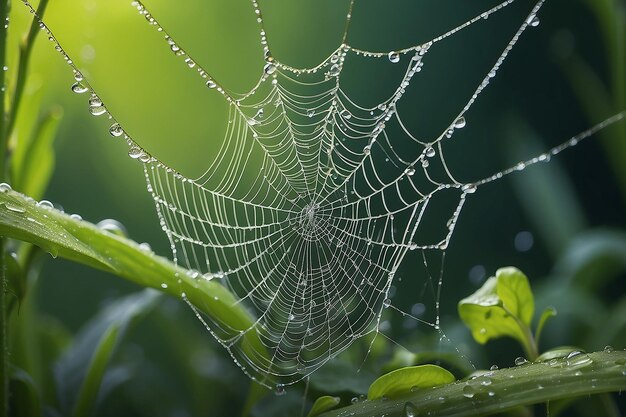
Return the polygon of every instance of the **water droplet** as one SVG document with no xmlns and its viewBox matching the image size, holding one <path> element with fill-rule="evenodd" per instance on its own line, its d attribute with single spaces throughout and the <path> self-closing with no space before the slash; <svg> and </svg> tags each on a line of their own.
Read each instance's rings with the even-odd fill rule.
<svg viewBox="0 0 626 417">
<path fill-rule="evenodd" d="M 145 252 L 152 252 L 151 246 L 146 242 L 144 242 L 139 244 L 139 249 Z"/>
<path fill-rule="evenodd" d="M 127 232 L 125 228 L 119 221 L 112 219 L 105 219 L 101 221 L 95 225 L 101 230 L 105 232 L 124 237 L 127 236 Z"/>
<path fill-rule="evenodd" d="M 103 106 L 98 106 L 96 107 L 90 107 L 90 109 L 89 110 L 92 115 L 97 116 L 101 115 L 105 113 L 106 113 L 106 108 Z"/>
<path fill-rule="evenodd" d="M 436 151 L 435 150 L 432 146 L 429 146 L 425 148 L 424 152 L 427 157 L 431 158 L 435 156 L 436 155 Z"/>
<path fill-rule="evenodd" d="M 103 105 L 103 103 L 100 98 L 96 95 L 94 94 L 89 98 L 88 103 L 90 107 L 99 107 Z"/>
<path fill-rule="evenodd" d="M 167 289 L 168 287 L 168 285 L 166 283 L 162 283 L 160 286 L 162 287 L 160 288 Z"/>
<path fill-rule="evenodd" d="M 566 356 L 566 362 L 569 367 L 578 368 L 584 367 L 592 363 L 592 359 L 586 354 L 582 352 L 578 351 L 574 351 Z"/>
<path fill-rule="evenodd" d="M 132 146 L 129 151 L 129 156 L 133 159 L 137 159 L 144 153 L 143 151 L 140 147 L 136 146 Z"/>
<path fill-rule="evenodd" d="M 286 392 L 285 388 L 283 384 L 277 384 L 275 388 L 275 395 L 278 396 L 282 396 L 286 394 Z"/>
<path fill-rule="evenodd" d="M 466 125 L 466 119 L 462 116 L 461 116 L 455 121 L 454 126 L 454 128 L 460 129 L 465 127 Z"/>
<path fill-rule="evenodd" d="M 109 128 L 109 132 L 111 136 L 116 137 L 123 135 L 124 131 L 120 124 L 119 123 L 115 123 Z"/>
<path fill-rule="evenodd" d="M 5 206 L 6 209 L 12 212 L 17 213 L 24 213 L 26 210 L 22 207 L 15 206 L 9 203 L 6 203 Z"/>
<path fill-rule="evenodd" d="M 313 109 L 308 109 L 306 113 L 309 118 L 312 118 L 315 114 L 315 110 Z"/>
<path fill-rule="evenodd" d="M 468 398 L 472 398 L 475 396 L 476 392 L 475 388 L 472 386 L 468 384 L 469 385 L 465 385 L 462 390 L 463 394 L 464 397 Z"/>
<path fill-rule="evenodd" d="M 526 358 L 522 357 L 517 357 L 514 362 L 516 366 L 520 366 L 528 363 L 528 360 Z"/>
<path fill-rule="evenodd" d="M 190 269 L 185 272 L 186 276 L 187 276 L 192 279 L 196 279 L 201 275 L 199 271 L 191 269 Z"/>
<path fill-rule="evenodd" d="M 422 167 L 424 168 L 428 168 L 430 163 L 429 162 L 428 160 L 424 159 L 423 159 L 421 163 Z"/>
<path fill-rule="evenodd" d="M 42 200 L 36 204 L 38 205 L 36 206 L 47 209 L 51 209 L 54 207 L 52 203 L 50 201 L 46 200 Z"/>
<path fill-rule="evenodd" d="M 290 321 L 295 319 L 295 318 L 294 314 L 290 313 L 287 318 Z"/>
<path fill-rule="evenodd" d="M 332 76 L 338 76 L 340 73 L 340 68 L 339 64 L 333 64 L 330 69 L 329 71 L 329 75 Z"/>
<path fill-rule="evenodd" d="M 269 75 L 273 74 L 276 70 L 276 66 L 272 63 L 267 63 L 264 67 L 264 73 L 268 75 Z"/>
<path fill-rule="evenodd" d="M 475 193 L 477 190 L 477 186 L 474 184 L 466 184 L 462 186 L 462 191 L 466 193 L 471 194 Z"/>
<path fill-rule="evenodd" d="M 83 220 L 82 216 L 81 216 L 78 214 L 71 214 L 70 217 L 71 219 L 79 221 Z"/>
<path fill-rule="evenodd" d="M 400 60 L 400 54 L 397 52 L 393 51 L 388 54 L 388 58 L 391 63 L 398 63 Z"/>
<path fill-rule="evenodd" d="M 413 176 L 415 173 L 415 168 L 412 166 L 410 166 L 405 169 L 405 174 L 409 176 Z"/>
<path fill-rule="evenodd" d="M 417 416 L 417 412 L 416 408 L 414 404 L 410 402 L 406 402 L 404 408 L 404 413 L 405 417 L 413 417 Z"/>
<path fill-rule="evenodd" d="M 343 119 L 348 120 L 352 117 L 351 113 L 346 109 L 344 109 L 340 114 Z"/>
<path fill-rule="evenodd" d="M 87 92 L 88 90 L 89 89 L 82 84 L 83 83 L 77 82 L 71 86 L 71 90 L 75 93 L 81 94 Z"/>
<path fill-rule="evenodd" d="M 614 352 L 614 347 L 610 345 L 608 345 L 604 347 L 604 352 L 606 353 L 610 353 Z"/>
<path fill-rule="evenodd" d="M 476 378 L 476 382 L 477 382 L 482 386 L 488 386 L 492 384 L 492 380 L 488 377 L 483 375 L 484 376 L 478 376 L 480 377 Z"/>
<path fill-rule="evenodd" d="M 534 14 L 528 17 L 528 23 L 531 27 L 535 27 L 539 26 L 540 22 L 540 21 L 539 17 Z"/>
<path fill-rule="evenodd" d="M 499 369 L 498 365 L 495 365 L 495 364 L 491 366 L 490 369 L 492 371 L 498 370 Z"/>
<path fill-rule="evenodd" d="M 206 81 L 206 86 L 211 89 L 215 88 L 217 85 L 215 81 L 211 79 L 210 79 Z"/>
<path fill-rule="evenodd" d="M 0 184 L 0 191 L 1 193 L 5 193 L 12 190 L 12 187 L 8 184 L 3 182 L 1 183 Z"/>
<path fill-rule="evenodd" d="M 355 404 L 359 402 L 359 398 L 358 397 L 354 397 L 351 399 L 351 403 L 354 404 Z"/>
<path fill-rule="evenodd" d="M 384 299 L 383 303 L 383 307 L 386 308 L 390 307 L 392 302 L 393 301 L 389 298 L 385 298 L 387 299 Z"/>
<path fill-rule="evenodd" d="M 365 155 L 369 155 L 371 151 L 371 147 L 372 146 L 368 145 L 363 148 L 363 152 Z"/>
</svg>

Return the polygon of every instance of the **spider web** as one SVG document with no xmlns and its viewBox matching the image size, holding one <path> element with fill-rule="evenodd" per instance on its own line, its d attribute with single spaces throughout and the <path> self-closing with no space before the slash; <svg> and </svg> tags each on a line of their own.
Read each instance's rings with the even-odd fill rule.
<svg viewBox="0 0 626 417">
<path fill-rule="evenodd" d="M 434 138 L 418 138 L 407 128 L 397 107 L 410 84 L 428 62 L 429 53 L 438 43 L 516 2 L 507 0 L 428 42 L 395 51 L 368 51 L 351 46 L 348 36 L 354 1 L 349 4 L 341 43 L 333 53 L 313 68 L 295 68 L 273 58 L 258 2 L 252 0 L 252 11 L 256 14 L 266 62 L 259 83 L 244 95 L 231 92 L 212 77 L 163 27 L 140 1 L 132 2 L 141 16 L 163 36 L 168 46 L 205 85 L 209 93 L 221 95 L 229 104 L 228 126 L 220 148 L 200 177 L 189 179 L 152 156 L 133 140 L 108 110 L 49 29 L 41 20 L 40 25 L 75 73 L 76 82 L 71 88 L 78 93 L 90 93 L 90 112 L 95 115 L 105 114 L 112 120 L 111 135 L 124 138 L 130 147 L 129 156 L 143 163 L 149 191 L 154 199 L 161 226 L 170 241 L 174 261 L 189 269 L 189 276 L 198 280 L 218 280 L 255 319 L 254 324 L 242 331 L 203 314 L 181 294 L 214 337 L 223 345 L 246 374 L 266 386 L 278 387 L 301 380 L 364 336 L 379 332 L 383 310 L 391 306 L 390 291 L 397 270 L 408 251 L 446 250 L 465 200 L 482 185 L 550 158 L 624 116 L 623 112 L 537 157 L 470 184 L 456 179 L 447 164 L 442 144 L 465 126 L 465 115 L 499 69 L 523 32 L 539 23 L 537 15 L 545 0 L 538 0 L 480 84 L 444 130 Z M 400 81 L 386 99 L 369 108 L 358 103 L 341 87 L 346 62 L 359 59 L 377 60 L 403 69 Z M 401 313 L 441 333 L 438 313 L 432 322 Z M 263 351 L 242 342 L 250 331 L 262 342 Z M 431 218 L 442 224 L 433 234 Z"/>
</svg>

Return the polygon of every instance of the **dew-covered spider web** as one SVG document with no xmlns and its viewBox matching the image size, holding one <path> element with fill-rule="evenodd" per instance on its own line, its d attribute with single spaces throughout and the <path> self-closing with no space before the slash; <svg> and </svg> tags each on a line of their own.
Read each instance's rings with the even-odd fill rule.
<svg viewBox="0 0 626 417">
<path fill-rule="evenodd" d="M 493 56 L 493 65 L 444 130 L 434 137 L 418 137 L 406 127 L 412 111 L 400 111 L 403 96 L 428 62 L 430 52 L 442 42 L 516 2 L 507 0 L 425 43 L 394 51 L 369 51 L 350 44 L 350 23 L 359 3 L 349 3 L 341 44 L 325 59 L 312 68 L 293 68 L 272 56 L 271 34 L 266 34 L 260 4 L 253 0 L 250 13 L 256 13 L 265 60 L 263 73 L 255 87 L 245 94 L 235 94 L 208 73 L 140 1 L 132 4 L 181 62 L 197 75 L 209 94 L 219 94 L 229 105 L 227 128 L 218 153 L 207 157 L 206 171 L 197 178 L 187 178 L 148 153 L 134 140 L 104 104 L 43 21 L 40 25 L 75 73 L 74 92 L 90 94 L 90 113 L 112 118 L 111 135 L 124 138 L 130 147 L 129 155 L 143 163 L 149 191 L 154 199 L 161 225 L 169 240 L 175 262 L 187 268 L 192 279 L 217 281 L 233 294 L 233 303 L 245 309 L 255 319 L 243 328 L 236 328 L 215 316 L 204 315 L 181 293 L 216 339 L 225 347 L 244 372 L 262 384 L 272 386 L 298 382 L 350 346 L 356 339 L 378 333 L 383 311 L 392 305 L 389 292 L 403 258 L 413 251 L 445 251 L 465 202 L 480 186 L 550 158 L 624 116 L 620 114 L 534 158 L 483 179 L 467 182 L 455 177 L 443 148 L 466 123 L 465 115 L 491 81 L 524 31 L 539 24 L 538 13 L 545 0 L 537 1 L 499 56 Z M 374 106 L 364 106 L 343 88 L 344 67 L 362 60 L 375 60 L 402 70 L 394 90 Z M 441 333 L 438 313 L 433 320 L 413 319 Z M 435 217 L 443 226 L 433 234 L 430 222 Z M 246 343 L 246 335 L 252 334 L 259 344 Z"/>
</svg>

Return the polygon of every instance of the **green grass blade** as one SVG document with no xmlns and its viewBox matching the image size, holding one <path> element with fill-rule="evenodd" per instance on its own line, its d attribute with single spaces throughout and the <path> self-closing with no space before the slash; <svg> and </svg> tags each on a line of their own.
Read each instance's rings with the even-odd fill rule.
<svg viewBox="0 0 626 417">
<path fill-rule="evenodd" d="M 13 183 L 16 189 L 25 194 L 37 199 L 43 197 L 45 191 L 47 187 L 55 165 L 55 156 L 53 145 L 60 122 L 63 114 L 61 108 L 56 108 L 51 111 L 40 121 L 35 130 L 32 140 L 28 143 L 28 147 L 24 151 L 22 161 L 15 161 L 12 167 L 13 175 Z"/>
<path fill-rule="evenodd" d="M 86 374 L 76 405 L 72 414 L 73 417 L 88 417 L 93 411 L 103 377 L 117 341 L 120 333 L 120 326 L 110 326 L 102 337 L 93 357 Z"/>
</svg>

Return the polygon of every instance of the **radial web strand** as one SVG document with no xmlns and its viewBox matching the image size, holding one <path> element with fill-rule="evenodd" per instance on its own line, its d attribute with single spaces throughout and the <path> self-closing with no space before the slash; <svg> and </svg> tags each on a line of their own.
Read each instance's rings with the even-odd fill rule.
<svg viewBox="0 0 626 417">
<path fill-rule="evenodd" d="M 525 29 L 538 25 L 537 14 L 545 1 L 538 0 L 479 85 L 438 136 L 419 139 L 408 128 L 398 108 L 407 89 L 428 62 L 429 54 L 440 42 L 512 4 L 516 0 L 507 0 L 428 42 L 395 51 L 368 51 L 350 45 L 350 18 L 358 5 L 349 4 L 342 43 L 325 59 L 313 68 L 294 68 L 274 58 L 258 4 L 253 0 L 251 12 L 256 14 L 266 61 L 263 74 L 253 89 L 242 95 L 230 91 L 211 75 L 166 30 L 140 1 L 132 4 L 165 40 L 169 49 L 194 72 L 210 94 L 221 94 L 229 107 L 226 132 L 218 152 L 209 158 L 205 173 L 190 179 L 156 159 L 133 140 L 109 111 L 43 22 L 42 27 L 74 71 L 74 91 L 91 93 L 92 114 L 107 114 L 112 120 L 111 135 L 124 137 L 130 146 L 130 156 L 144 163 L 145 175 L 163 229 L 171 243 L 174 260 L 186 268 L 194 279 L 217 281 L 234 295 L 236 302 L 252 314 L 255 322 L 245 329 L 237 329 L 204 314 L 183 296 L 216 339 L 228 350 L 238 365 L 251 377 L 266 386 L 294 383 L 310 374 L 365 335 L 379 332 L 382 312 L 391 304 L 389 292 L 396 272 L 406 254 L 416 250 L 446 250 L 467 197 L 484 184 L 538 162 L 542 162 L 623 117 L 622 113 L 540 156 L 481 180 L 466 183 L 455 178 L 446 160 L 442 143 L 452 140 L 456 131 L 465 127 L 465 115 L 500 68 Z M 343 88 L 344 64 L 353 59 L 377 60 L 402 69 L 402 75 L 386 99 L 373 106 L 363 106 Z M 424 220 L 434 206 L 445 227 L 436 235 L 423 231 L 429 227 Z M 249 332 L 262 342 L 263 350 L 242 342 Z M 441 332 L 437 319 L 421 323 Z"/>
</svg>

